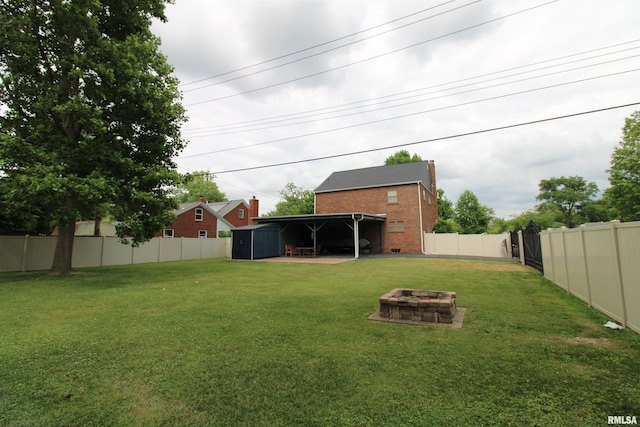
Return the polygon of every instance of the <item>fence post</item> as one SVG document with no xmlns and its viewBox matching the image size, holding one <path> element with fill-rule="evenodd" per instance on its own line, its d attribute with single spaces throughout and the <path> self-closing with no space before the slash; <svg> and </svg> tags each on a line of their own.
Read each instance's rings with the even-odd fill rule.
<svg viewBox="0 0 640 427">
<path fill-rule="evenodd" d="M 522 265 L 525 265 L 524 243 L 523 240 L 523 232 L 522 230 L 518 230 L 518 241 L 519 249 L 520 261 Z"/>
<path fill-rule="evenodd" d="M 23 252 L 21 270 L 23 272 L 27 271 L 26 270 L 26 262 L 28 250 L 28 247 L 29 235 L 25 235 L 25 237 L 23 247 Z"/>
<path fill-rule="evenodd" d="M 106 237 L 102 235 L 101 240 L 102 239 L 101 244 L 100 263 L 101 268 L 104 264 L 105 243 L 105 241 Z"/>
<path fill-rule="evenodd" d="M 620 260 L 620 254 L 618 240 L 617 230 L 616 225 L 620 223 L 619 219 L 610 222 L 611 227 L 613 250 L 615 258 L 616 264 L 616 281 L 617 281 L 620 293 L 622 313 L 622 326 L 626 327 L 627 320 L 626 307 L 624 295 L 624 290 L 622 280 L 622 274 Z"/>
<path fill-rule="evenodd" d="M 551 279 L 554 284 L 558 285 L 556 278 L 555 266 L 554 259 L 554 251 L 552 239 L 552 230 L 548 229 L 547 228 L 547 232 L 549 249 L 550 255 L 549 253 L 549 258 L 551 266 Z M 545 267 L 545 271 L 547 270 Z"/>
<path fill-rule="evenodd" d="M 581 243 L 583 251 L 583 257 L 585 274 L 587 285 L 587 290 L 588 306 L 592 308 L 591 287 L 590 280 L 589 278 L 588 263 L 585 240 L 584 239 L 585 227 L 586 226 L 582 225 L 579 227 L 580 231 L 580 235 Z"/>
<path fill-rule="evenodd" d="M 567 290 L 566 288 L 567 293 L 571 294 L 570 277 L 569 271 L 568 269 L 567 252 L 565 238 L 565 234 L 567 229 L 565 226 L 561 227 L 561 241 L 562 245 L 564 262 L 565 272 L 567 280 Z"/>
</svg>

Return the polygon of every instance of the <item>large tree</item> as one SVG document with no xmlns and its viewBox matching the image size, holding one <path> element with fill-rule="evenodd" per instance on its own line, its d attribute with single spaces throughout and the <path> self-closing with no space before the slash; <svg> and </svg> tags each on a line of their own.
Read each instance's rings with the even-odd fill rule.
<svg viewBox="0 0 640 427">
<path fill-rule="evenodd" d="M 131 239 L 134 244 L 144 241 L 171 221 L 176 202 L 168 196 L 168 189 L 180 178 L 171 159 L 185 147 L 179 129 L 185 118 L 173 71 L 159 51 L 160 40 L 149 31 L 152 19 L 164 20 L 164 0 L 73 0 L 1 0 L 0 7 L 0 178 L 4 190 L 2 203 L 15 211 L 29 212 L 31 206 L 44 206 L 59 230 L 52 272 L 69 272 L 71 268 L 75 220 L 98 218 L 106 214 L 119 222 L 118 233 Z"/>
<path fill-rule="evenodd" d="M 181 182 L 177 186 L 177 191 L 176 200 L 180 203 L 195 201 L 200 197 L 204 197 L 207 202 L 220 202 L 227 201 L 226 195 L 220 191 L 215 180 L 215 175 L 207 171 L 195 171 L 195 172 L 184 175 Z"/>
<path fill-rule="evenodd" d="M 310 190 L 305 189 L 301 187 L 297 187 L 294 183 L 290 182 L 286 184 L 284 189 L 280 191 L 281 200 L 276 205 L 276 209 L 266 214 L 268 216 L 277 216 L 296 215 L 313 214 L 314 210 L 314 193 Z"/>
<path fill-rule="evenodd" d="M 412 155 L 406 150 L 400 150 L 387 158 L 385 161 L 385 165 L 400 164 L 402 163 L 419 162 L 423 161 L 421 157 L 417 154 Z"/>
<path fill-rule="evenodd" d="M 596 184 L 592 182 L 587 182 L 583 177 L 577 176 L 566 177 L 562 176 L 558 178 L 543 179 L 539 182 L 539 194 L 536 198 L 549 206 L 553 206 L 561 212 L 566 226 L 570 228 L 574 225 L 574 215 L 579 212 L 587 204 L 592 201 L 592 197 L 598 192 L 598 188 Z"/>
<path fill-rule="evenodd" d="M 456 204 L 455 213 L 455 221 L 459 225 L 461 234 L 476 234 L 485 233 L 491 221 L 493 214 L 492 209 L 480 204 L 479 199 L 472 191 L 467 189 L 462 192 Z"/>
<path fill-rule="evenodd" d="M 630 117 L 626 118 L 622 138 L 612 155 L 611 167 L 608 171 L 610 175 L 609 179 L 611 187 L 606 190 L 605 195 L 615 211 L 616 216 L 625 221 L 635 221 L 640 220 L 640 111 L 636 111 Z"/>
</svg>

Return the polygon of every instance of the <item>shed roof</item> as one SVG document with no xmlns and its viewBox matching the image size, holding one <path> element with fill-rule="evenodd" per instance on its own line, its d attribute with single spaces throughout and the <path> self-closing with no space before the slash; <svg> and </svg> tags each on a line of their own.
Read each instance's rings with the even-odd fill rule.
<svg viewBox="0 0 640 427">
<path fill-rule="evenodd" d="M 428 161 L 416 162 L 372 167 L 350 170 L 334 172 L 318 187 L 315 189 L 315 193 L 319 193 L 378 187 L 406 184 L 422 183 L 431 192 L 432 184 L 431 179 L 430 166 Z"/>
</svg>

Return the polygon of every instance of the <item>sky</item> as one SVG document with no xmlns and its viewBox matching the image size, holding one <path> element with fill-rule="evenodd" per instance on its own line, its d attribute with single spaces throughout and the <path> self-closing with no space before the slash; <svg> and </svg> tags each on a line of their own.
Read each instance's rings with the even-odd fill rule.
<svg viewBox="0 0 640 427">
<path fill-rule="evenodd" d="M 274 209 L 287 182 L 312 191 L 333 172 L 382 165 L 387 157 L 402 149 L 436 163 L 437 185 L 454 204 L 463 190 L 471 190 L 482 204 L 493 209 L 497 217 L 508 219 L 535 207 L 540 179 L 578 175 L 597 184 L 600 190 L 607 188 L 611 154 L 620 140 L 625 118 L 639 107 L 640 96 L 640 0 L 484 0 L 177 0 L 166 8 L 167 23 L 153 22 L 152 31 L 162 39 L 161 49 L 179 79 L 188 121 L 181 130 L 189 145 L 175 160 L 181 173 L 205 170 L 216 174 L 215 181 L 229 200 L 259 198 L 261 215 Z"/>
</svg>

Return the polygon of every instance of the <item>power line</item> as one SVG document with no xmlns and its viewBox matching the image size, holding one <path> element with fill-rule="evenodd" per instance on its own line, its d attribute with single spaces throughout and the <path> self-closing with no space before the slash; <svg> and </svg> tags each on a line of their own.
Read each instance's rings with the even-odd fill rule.
<svg viewBox="0 0 640 427">
<path fill-rule="evenodd" d="M 301 160 L 277 163 L 273 164 L 213 172 L 216 175 L 227 173 L 233 173 L 283 166 L 342 157 L 404 147 L 433 142 L 446 140 L 464 137 L 481 134 L 541 123 L 601 112 L 633 106 L 640 105 L 640 101 L 628 104 L 621 105 L 559 116 L 537 120 L 513 124 L 447 136 L 400 144 L 340 154 L 319 157 Z"/>
<path fill-rule="evenodd" d="M 576 80 L 568 82 L 561 83 L 500 95 L 443 107 L 400 115 L 347 126 L 288 137 L 237 147 L 233 147 L 214 151 L 178 157 L 180 159 L 189 158 L 248 148 L 290 140 L 344 130 L 377 123 L 415 116 L 422 114 L 475 104 L 482 102 L 505 98 L 517 95 L 539 91 L 552 88 L 610 77 L 627 73 L 640 71 L 640 69 L 632 69 L 619 72 Z"/>
<path fill-rule="evenodd" d="M 230 129 L 242 126 L 240 125 L 252 126 L 259 125 L 250 123 L 275 121 L 275 119 L 283 119 L 287 117 L 298 116 L 306 114 L 346 107 L 398 96 L 468 81 L 530 67 L 586 54 L 638 42 L 640 39 L 629 41 L 561 56 L 492 72 L 439 84 L 381 96 L 337 105 L 310 110 L 251 120 L 240 122 L 223 124 L 185 130 L 185 132 L 197 132 L 219 128 L 226 128 Z M 531 70 L 520 73 L 522 74 L 577 62 L 640 48 L 639 46 L 629 48 L 594 56 L 540 68 L 536 70 Z M 353 107 L 354 108 L 364 108 L 362 107 Z M 292 120 L 293 118 L 283 120 Z"/>
<path fill-rule="evenodd" d="M 492 23 L 545 6 L 556 2 L 559 0 L 553 0 L 548 2 L 515 12 L 477 24 L 458 30 L 436 37 L 401 48 L 367 58 L 340 66 L 304 76 L 246 91 L 207 100 L 184 105 L 186 107 L 194 106 L 216 101 L 227 99 L 276 87 L 335 71 L 376 59 L 412 48 L 437 40 L 460 33 Z"/>
<path fill-rule="evenodd" d="M 264 123 L 262 127 L 255 127 L 252 129 L 241 129 L 247 126 L 238 126 L 240 130 L 232 130 L 235 128 L 229 128 L 221 130 L 216 133 L 189 136 L 192 138 L 198 138 L 219 136 L 254 131 L 264 130 L 311 123 L 316 123 L 320 121 L 341 118 L 400 107 L 469 93 L 532 80 L 570 72 L 638 57 L 639 55 L 634 55 L 625 57 L 583 66 L 510 81 L 438 96 L 416 100 L 399 104 L 369 109 L 370 110 L 354 112 L 327 117 L 282 124 L 275 124 L 288 121 L 293 119 L 282 119 Z M 567 65 L 568 63 L 551 66 L 538 69 L 486 80 L 415 95 L 379 102 L 382 104 L 400 101 L 449 90 L 459 89 L 470 86 L 516 76 L 558 66 Z M 337 113 L 357 109 L 365 108 L 370 106 L 356 106 L 330 112 Z M 305 119 L 309 119 L 320 114 L 311 114 L 299 117 L 295 120 Z M 576 62 L 595 58 L 593 57 L 571 62 Z M 259 126 L 257 123 L 250 126 Z"/>
<path fill-rule="evenodd" d="M 361 30 L 351 34 L 344 36 L 309 47 L 283 55 L 270 59 L 219 74 L 179 85 L 183 87 L 195 84 L 241 71 L 291 56 L 323 46 L 361 34 L 393 23 L 428 11 L 455 1 L 456 0 L 450 0 L 429 8 L 421 10 L 399 18 Z M 405 27 L 424 20 L 424 19 L 395 28 L 397 29 Z M 386 32 L 393 31 L 394 30 L 390 30 Z M 307 59 L 309 57 L 300 59 Z"/>
<path fill-rule="evenodd" d="M 214 83 L 182 91 L 185 93 L 203 89 L 219 85 L 255 75 L 283 67 L 289 65 L 327 53 L 341 49 L 345 47 L 359 43 L 397 30 L 432 18 L 444 15 L 451 12 L 471 5 L 479 2 L 482 0 L 476 0 L 462 6 L 459 6 L 451 9 L 407 24 L 366 37 L 338 46 L 297 59 L 257 71 Z M 441 6 L 441 4 L 432 8 L 431 9 Z"/>
</svg>

